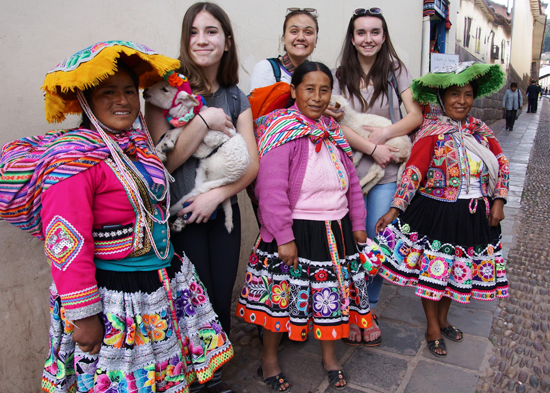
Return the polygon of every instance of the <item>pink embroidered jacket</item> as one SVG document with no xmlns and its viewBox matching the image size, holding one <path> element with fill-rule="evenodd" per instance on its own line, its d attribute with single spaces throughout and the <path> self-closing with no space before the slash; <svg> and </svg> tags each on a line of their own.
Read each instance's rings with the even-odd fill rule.
<svg viewBox="0 0 550 393">
<path fill-rule="evenodd" d="M 455 133 L 440 134 L 423 136 L 416 140 L 414 144 L 400 183 L 397 188 L 391 206 L 405 211 L 417 191 L 422 195 L 434 199 L 446 202 L 455 202 L 458 198 L 462 182 L 461 177 L 462 170 L 459 156 L 457 138 Z M 498 179 L 494 192 L 494 198 L 501 198 L 506 200 L 509 186 L 509 163 L 492 132 L 481 120 L 469 117 L 473 129 L 464 131 L 472 133 L 478 142 L 491 150 L 497 159 L 499 164 Z M 482 195 L 488 196 L 488 189 L 489 175 L 486 166 L 483 167 L 480 177 Z"/>
<path fill-rule="evenodd" d="M 41 216 L 44 223 L 45 251 L 46 255 L 52 263 L 51 268 L 52 276 L 68 320 L 77 320 L 102 312 L 102 307 L 95 277 L 96 268 L 93 257 L 105 260 L 120 260 L 130 256 L 140 256 L 150 251 L 151 247 L 143 232 L 143 227 L 138 224 L 147 218 L 138 216 L 135 199 L 126 192 L 114 170 L 114 164 L 107 159 L 86 170 L 52 186 L 43 193 Z M 161 214 L 162 209 L 155 209 Z M 161 255 L 165 249 L 160 249 Z"/>
</svg>

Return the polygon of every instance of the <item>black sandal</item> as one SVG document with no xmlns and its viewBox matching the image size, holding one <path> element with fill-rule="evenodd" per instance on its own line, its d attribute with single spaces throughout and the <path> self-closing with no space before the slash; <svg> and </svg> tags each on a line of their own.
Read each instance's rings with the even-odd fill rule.
<svg viewBox="0 0 550 393">
<path fill-rule="evenodd" d="M 429 350 L 434 356 L 439 357 L 446 357 L 447 353 L 446 354 L 446 345 L 443 338 L 439 339 L 441 340 L 427 340 L 427 346 Z M 442 349 L 441 350 L 445 351 L 444 355 L 435 351 L 438 349 Z"/>
<path fill-rule="evenodd" d="M 258 375 L 263 381 L 271 390 L 283 392 L 289 392 L 291 387 L 290 382 L 286 378 L 282 372 L 275 376 L 269 377 L 264 379 L 262 366 L 259 366 L 257 373 Z M 290 385 L 285 389 L 280 391 L 280 387 L 287 382 Z"/>
<path fill-rule="evenodd" d="M 328 377 L 329 382 L 332 387 L 339 390 L 342 390 L 348 387 L 349 381 L 349 376 L 345 371 L 341 370 L 330 370 L 332 371 L 327 371 Z M 346 383 L 347 384 L 339 386 L 335 384 L 343 380 L 347 381 L 346 382 Z"/>
<path fill-rule="evenodd" d="M 449 325 L 440 330 L 443 335 L 450 340 L 455 342 L 459 342 L 463 340 L 464 336 L 462 331 L 451 325 Z M 460 335 L 460 336 L 459 340 L 457 337 Z"/>
</svg>

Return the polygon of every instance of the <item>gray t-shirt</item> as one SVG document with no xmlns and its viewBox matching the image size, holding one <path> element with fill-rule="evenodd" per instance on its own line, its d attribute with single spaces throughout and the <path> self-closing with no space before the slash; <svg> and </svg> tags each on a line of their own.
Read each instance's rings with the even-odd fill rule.
<svg viewBox="0 0 550 393">
<path fill-rule="evenodd" d="M 380 95 L 373 105 L 366 110 L 365 113 L 377 115 L 391 119 L 389 104 L 387 97 L 384 95 Z M 400 94 L 408 89 L 412 80 L 412 75 L 403 65 L 400 70 L 395 73 L 397 81 L 397 88 Z M 378 184 L 383 184 L 396 182 L 399 164 L 392 163 L 386 166 L 385 170 L 385 174 Z M 370 168 L 375 162 L 373 158 L 364 154 L 356 169 L 359 179 L 362 179 L 368 172 Z M 392 89 L 391 94 L 393 95 L 394 111 L 394 117 L 397 122 L 400 118 L 397 93 Z M 362 89 L 361 93 L 368 104 L 373 93 L 374 88 L 371 84 L 367 89 Z M 336 77 L 336 69 L 333 69 L 334 83 L 332 94 L 339 95 L 343 95 Z M 351 104 L 354 110 L 361 112 L 361 102 L 357 97 L 353 97 Z M 345 95 L 348 95 L 347 90 Z"/>
<path fill-rule="evenodd" d="M 179 167 L 171 174 L 176 181 L 170 185 L 171 203 L 174 204 L 185 195 L 189 193 L 194 187 L 197 168 L 200 160 L 191 156 Z M 231 117 L 230 103 L 232 106 L 234 102 L 228 103 L 228 96 L 231 101 L 235 99 L 231 97 L 230 88 L 225 86 L 222 86 L 213 94 L 209 96 L 204 96 L 207 106 L 223 109 L 226 114 Z M 249 101 L 244 93 L 238 87 L 237 90 L 239 95 L 235 114 L 237 118 L 243 112 L 250 107 Z M 237 203 L 237 197 L 235 194 L 231 199 L 232 204 Z M 236 119 L 234 125 L 236 128 Z"/>
</svg>

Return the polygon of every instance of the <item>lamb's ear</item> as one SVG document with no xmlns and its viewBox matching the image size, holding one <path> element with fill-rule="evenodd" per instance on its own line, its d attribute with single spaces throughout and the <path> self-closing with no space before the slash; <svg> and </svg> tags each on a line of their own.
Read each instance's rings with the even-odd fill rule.
<svg viewBox="0 0 550 393">
<path fill-rule="evenodd" d="M 177 97 L 175 101 L 175 104 L 183 103 L 183 104 L 190 101 L 196 105 L 200 104 L 199 103 L 199 102 L 194 96 L 189 94 L 184 91 L 180 91 L 177 95 Z"/>
</svg>

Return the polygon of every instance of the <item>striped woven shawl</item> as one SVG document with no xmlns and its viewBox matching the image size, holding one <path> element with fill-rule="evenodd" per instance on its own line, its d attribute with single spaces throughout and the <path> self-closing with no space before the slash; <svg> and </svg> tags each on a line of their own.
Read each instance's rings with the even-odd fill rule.
<svg viewBox="0 0 550 393">
<path fill-rule="evenodd" d="M 42 193 L 56 183 L 88 169 L 107 158 L 110 154 L 108 147 L 97 132 L 84 129 L 50 131 L 44 136 L 26 137 L 4 145 L 0 154 L 0 217 L 43 241 L 42 224 L 40 216 Z M 162 189 L 166 186 L 162 164 L 156 155 L 149 149 L 146 137 L 142 130 L 130 130 L 111 136 L 126 154 L 135 155 L 144 166 L 151 177 L 156 187 Z"/>
</svg>

